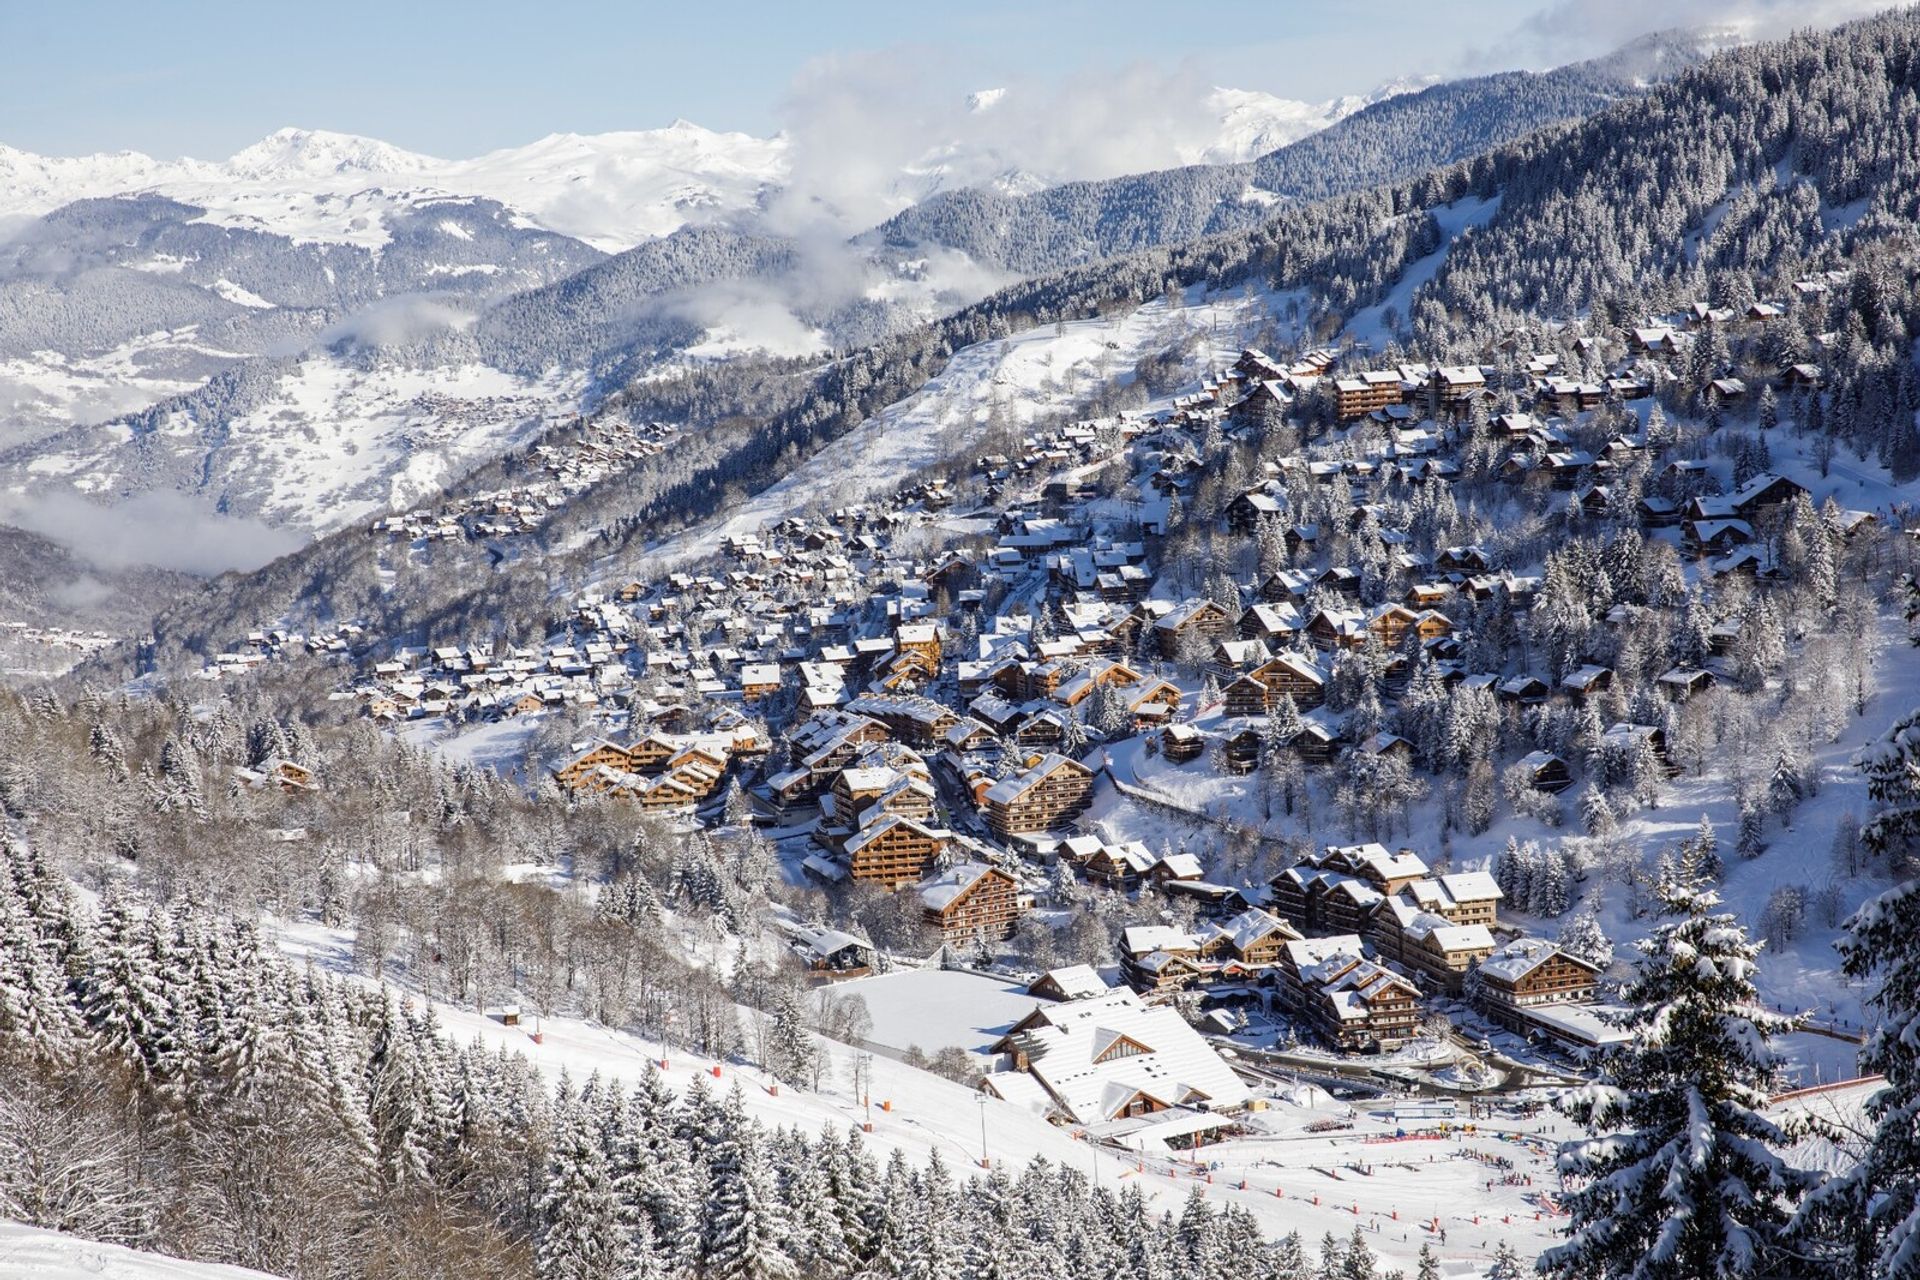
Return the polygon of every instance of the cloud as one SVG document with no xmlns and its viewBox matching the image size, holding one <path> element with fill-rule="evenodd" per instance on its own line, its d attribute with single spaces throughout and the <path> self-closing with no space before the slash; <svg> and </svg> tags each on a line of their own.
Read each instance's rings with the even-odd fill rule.
<svg viewBox="0 0 1920 1280">
<path fill-rule="evenodd" d="M 1469 50 L 1462 59 L 1467 70 L 1487 71 L 1526 67 L 1538 69 L 1601 55 L 1651 32 L 1680 29 L 1732 29 L 1745 41 L 1775 39 L 1794 30 L 1829 27 L 1885 9 L 1885 0 L 1609 0 L 1604 5 L 1587 0 L 1552 0 L 1488 46 Z"/>
<path fill-rule="evenodd" d="M 327 328 L 318 338 L 322 344 L 331 345 L 344 341 L 367 347 L 411 346 L 428 341 L 451 331 L 464 330 L 472 325 L 475 317 L 471 311 L 441 296 L 425 294 L 406 294 L 381 299 Z"/>
<path fill-rule="evenodd" d="M 1185 163 L 1214 143 L 1221 125 L 1212 81 L 1196 63 L 1089 70 L 1049 81 L 1024 77 L 988 88 L 936 51 L 910 47 L 817 59 L 802 69 L 789 88 L 780 113 L 792 167 L 786 185 L 768 211 L 769 224 L 792 235 L 824 223 L 845 234 L 869 228 L 934 190 L 999 182 L 1034 184 L 1107 177 Z"/>
<path fill-rule="evenodd" d="M 111 507 L 99 506 L 72 492 L 55 491 L 38 495 L 0 495 L 0 520 L 62 544 L 96 567 L 109 570 L 142 565 L 209 576 L 226 570 L 253 570 L 305 544 L 303 536 L 253 520 L 214 513 L 177 491 L 155 491 L 139 494 Z"/>
</svg>

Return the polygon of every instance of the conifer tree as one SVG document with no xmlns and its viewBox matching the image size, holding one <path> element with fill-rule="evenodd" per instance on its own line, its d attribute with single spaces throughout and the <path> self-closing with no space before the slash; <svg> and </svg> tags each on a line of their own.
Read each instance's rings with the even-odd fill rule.
<svg viewBox="0 0 1920 1280">
<path fill-rule="evenodd" d="M 708 1159 L 708 1185 L 700 1273 L 715 1280 L 783 1280 L 796 1274 L 792 1262 L 782 1250 L 785 1227 L 757 1126 L 744 1115 L 744 1098 L 737 1081 L 725 1102 L 720 1135 Z"/>
<path fill-rule="evenodd" d="M 1911 880 L 1867 903 L 1847 921 L 1839 946 L 1846 975 L 1878 983 L 1867 1004 L 1880 1016 L 1860 1055 L 1860 1071 L 1884 1074 L 1886 1083 L 1867 1100 L 1866 1110 L 1874 1129 L 1855 1163 L 1810 1195 L 1795 1224 L 1796 1233 L 1822 1250 L 1836 1275 L 1870 1277 L 1874 1280 L 1913 1280 L 1920 1275 L 1920 880 Z"/>
<path fill-rule="evenodd" d="M 1818 1176 L 1788 1164 L 1779 1153 L 1794 1135 L 1764 1113 L 1777 1065 L 1765 1038 L 1792 1029 L 1793 1020 L 1770 1012 L 1759 1003 L 1754 972 L 1759 949 L 1731 914 L 1713 912 L 1717 897 L 1685 879 L 1668 879 L 1658 887 L 1663 920 L 1639 946 L 1641 957 L 1617 1024 L 1633 1038 L 1603 1058 L 1596 1083 L 1574 1093 L 1564 1108 L 1595 1135 L 1563 1146 L 1558 1167 L 1575 1185 L 1563 1201 L 1572 1219 L 1570 1239 L 1541 1256 L 1540 1271 L 1567 1280 L 1695 1280 L 1769 1275 L 1792 1208 Z"/>
<path fill-rule="evenodd" d="M 646 1241 L 628 1228 L 605 1151 L 585 1106 L 567 1105 L 548 1159 L 544 1187 L 540 1199 L 536 1263 L 541 1280 L 626 1280 L 651 1272 L 641 1266 Z"/>
</svg>

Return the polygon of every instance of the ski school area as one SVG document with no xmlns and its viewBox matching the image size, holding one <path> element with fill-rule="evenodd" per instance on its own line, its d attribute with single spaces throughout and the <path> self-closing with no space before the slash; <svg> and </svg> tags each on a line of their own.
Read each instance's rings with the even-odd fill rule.
<svg viewBox="0 0 1920 1280">
<path fill-rule="evenodd" d="M 1510 1240 L 1519 1249 L 1553 1240 L 1565 1220 L 1555 1198 L 1561 1184 L 1553 1167 L 1558 1142 L 1575 1135 L 1570 1121 L 1550 1112 L 1459 1121 L 1439 1118 L 1446 1106 L 1381 1099 L 1353 1106 L 1335 1099 L 1316 1086 L 1302 1085 L 1255 1101 L 1230 1136 L 1176 1158 L 1125 1151 L 1113 1153 L 1126 1177 L 1153 1177 L 1200 1185 L 1310 1238 L 1329 1230 L 1344 1234 L 1357 1225 L 1380 1236 L 1379 1253 L 1410 1256 L 1427 1240 L 1469 1253 Z"/>
</svg>

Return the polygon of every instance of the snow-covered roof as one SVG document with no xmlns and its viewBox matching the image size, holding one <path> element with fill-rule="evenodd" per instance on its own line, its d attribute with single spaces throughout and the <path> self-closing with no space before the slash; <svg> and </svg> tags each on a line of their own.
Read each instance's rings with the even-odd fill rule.
<svg viewBox="0 0 1920 1280">
<path fill-rule="evenodd" d="M 1068 1000 L 1075 1000 L 1103 994 L 1111 989 L 1091 965 L 1081 964 L 1053 969 L 1042 975 Z"/>
<path fill-rule="evenodd" d="M 984 877 L 997 871 L 994 867 L 978 862 L 969 862 L 959 864 L 920 884 L 919 893 L 923 904 L 930 910 L 943 911 Z"/>
<path fill-rule="evenodd" d="M 1248 1096 L 1247 1088 L 1229 1066 L 1172 1007 L 1148 1007 L 1133 990 L 1121 988 L 1102 996 L 1038 1008 L 1013 1036 L 1026 1057 L 1028 1069 L 1062 1108 L 1081 1124 L 1100 1125 L 1116 1119 L 1135 1098 L 1143 1094 L 1168 1107 L 1202 1102 L 1214 1110 L 1242 1105 Z"/>
</svg>

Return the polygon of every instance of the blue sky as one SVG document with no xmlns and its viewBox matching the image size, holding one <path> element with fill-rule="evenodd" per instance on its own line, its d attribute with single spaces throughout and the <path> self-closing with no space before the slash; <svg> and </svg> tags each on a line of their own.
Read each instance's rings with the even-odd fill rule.
<svg viewBox="0 0 1920 1280">
<path fill-rule="evenodd" d="M 1194 6 L 1126 0 L 980 0 L 932 5 L 871 0 L 708 1 L 667 4 L 572 0 L 509 4 L 491 0 L 338 0 L 298 6 L 224 0 L 0 0 L 0 143 L 52 155 L 123 149 L 218 159 L 285 124 L 367 134 L 419 151 L 453 157 L 526 142 L 549 132 L 649 128 L 683 117 L 712 128 L 769 133 L 784 123 L 794 77 L 828 59 L 898 53 L 979 87 L 1076 75 L 1184 68 L 1222 85 L 1309 99 L 1367 90 L 1394 76 L 1551 64 L 1601 51 L 1647 29 L 1716 20 L 1730 12 L 1808 14 L 1807 0 L 1221 0 Z M 1818 0 L 1843 11 L 1867 7 L 1848 0 Z"/>
</svg>

